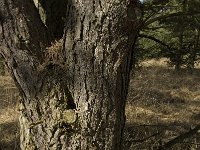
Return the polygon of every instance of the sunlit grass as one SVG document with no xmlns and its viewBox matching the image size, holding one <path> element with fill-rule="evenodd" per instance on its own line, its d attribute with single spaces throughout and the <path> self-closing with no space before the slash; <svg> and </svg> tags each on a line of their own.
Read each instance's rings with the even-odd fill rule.
<svg viewBox="0 0 200 150">
<path fill-rule="evenodd" d="M 0 149 L 5 150 L 15 150 L 19 149 L 19 127 L 18 118 L 19 114 L 16 108 L 18 96 L 18 93 L 16 88 L 10 77 L 6 76 L 0 76 L 0 120 Z"/>
<path fill-rule="evenodd" d="M 200 69 L 198 68 L 194 69 L 193 72 L 183 69 L 177 73 L 173 68 L 168 66 L 167 59 L 163 59 L 157 60 L 153 59 L 142 62 L 140 67 L 133 73 L 133 77 L 130 82 L 130 87 L 128 99 L 126 109 L 126 124 L 130 131 L 130 126 L 132 126 L 132 129 L 135 128 L 132 134 L 132 140 L 138 139 L 142 139 L 151 135 L 155 133 L 155 132 L 159 132 L 159 137 L 154 136 L 143 142 L 139 143 L 133 143 L 129 145 L 130 150 L 141 148 L 141 146 L 146 146 L 147 149 L 151 149 L 157 145 L 179 135 L 182 132 L 188 131 L 191 127 L 195 127 L 196 125 L 200 124 Z M 183 144 L 180 146 L 174 147 L 174 149 L 185 149 L 188 147 Z M 130 135 L 129 131 L 125 131 L 125 136 Z"/>
</svg>

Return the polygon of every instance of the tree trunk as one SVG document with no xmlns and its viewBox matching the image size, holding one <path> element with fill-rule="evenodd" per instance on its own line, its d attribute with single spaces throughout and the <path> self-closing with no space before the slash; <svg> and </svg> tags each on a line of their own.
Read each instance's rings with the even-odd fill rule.
<svg viewBox="0 0 200 150">
<path fill-rule="evenodd" d="M 195 29 L 195 33 L 194 38 L 195 39 L 194 44 L 190 49 L 190 53 L 189 58 L 188 67 L 191 71 L 192 72 L 195 66 L 195 62 L 197 59 L 197 55 L 199 47 L 200 32 L 200 30 L 199 29 Z"/>
<path fill-rule="evenodd" d="M 48 31 L 52 32 L 52 30 L 46 28 L 40 19 L 39 15 L 33 1 L 29 0 L 3 0 L 0 4 L 0 15 L 1 21 L 0 30 L 1 52 L 14 79 L 20 91 L 22 98 L 20 103 L 21 149 L 32 150 L 39 149 L 43 150 L 52 149 L 64 150 L 69 149 L 110 149 L 116 150 L 121 149 L 122 134 L 125 121 L 125 117 L 124 112 L 129 80 L 129 76 L 132 57 L 132 49 L 134 45 L 134 40 L 137 34 L 138 16 L 134 13 L 138 11 L 136 2 L 133 0 L 129 2 L 126 0 L 102 0 L 92 1 L 88 0 L 82 1 L 68 0 L 66 6 L 66 21 L 63 39 L 53 43 L 51 47 L 46 48 L 51 41 L 50 35 Z"/>
<path fill-rule="evenodd" d="M 178 38 L 179 40 L 179 46 L 176 52 L 175 61 L 175 70 L 178 71 L 180 70 L 182 62 L 182 58 L 183 44 L 183 31 L 179 31 L 181 32 Z"/>
</svg>

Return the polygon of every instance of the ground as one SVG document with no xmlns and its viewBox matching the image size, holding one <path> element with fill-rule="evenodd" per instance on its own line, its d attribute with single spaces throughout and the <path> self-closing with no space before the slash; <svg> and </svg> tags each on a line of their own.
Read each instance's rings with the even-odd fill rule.
<svg viewBox="0 0 200 150">
<path fill-rule="evenodd" d="M 17 108 L 18 98 L 18 94 L 17 90 L 12 81 L 10 77 L 6 76 L 0 76 L 0 120 L 0 150 L 18 150 L 19 148 L 19 127 L 18 118 L 19 114 Z"/>
<path fill-rule="evenodd" d="M 191 70 L 183 69 L 178 73 L 171 67 L 167 65 L 167 59 L 142 61 L 136 71 L 132 73 L 131 77 L 129 93 L 126 108 L 126 126 L 124 132 L 124 140 L 123 145 L 125 150 L 150 150 L 155 148 L 159 145 L 161 145 L 184 133 L 189 131 L 200 123 L 200 67 L 197 67 L 192 73 Z M 18 97 L 17 90 L 9 77 L 0 77 L 0 99 L 1 103 L 0 108 L 0 150 L 15 150 L 19 149 L 18 111 L 17 109 Z M 200 149 L 200 133 L 196 133 L 193 137 L 176 144 L 172 149 L 176 150 L 195 149 Z"/>
<path fill-rule="evenodd" d="M 154 148 L 161 144 L 163 144 L 184 133 L 189 131 L 197 125 L 200 124 L 200 71 L 199 66 L 192 71 L 187 69 L 183 69 L 178 72 L 175 71 L 173 67 L 168 66 L 167 59 L 153 60 L 155 59 L 141 62 L 139 68 L 133 73 L 132 78 L 130 83 L 130 87 L 128 99 L 126 107 L 126 112 L 127 118 L 126 122 L 125 139 L 132 142 L 126 142 L 127 146 L 132 150 L 144 149 L 149 150 Z M 200 149 L 200 134 L 196 133 L 193 137 L 176 144 L 172 149 L 176 150 L 195 149 Z M 127 145 L 131 143 L 131 146 Z"/>
</svg>

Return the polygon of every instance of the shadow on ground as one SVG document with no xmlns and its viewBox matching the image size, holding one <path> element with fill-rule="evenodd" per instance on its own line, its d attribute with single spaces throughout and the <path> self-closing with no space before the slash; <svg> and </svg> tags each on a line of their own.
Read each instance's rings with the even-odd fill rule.
<svg viewBox="0 0 200 150">
<path fill-rule="evenodd" d="M 9 76 L 0 76 L 0 150 L 19 150 L 19 133 L 18 112 L 16 108 L 17 106 L 19 97 L 17 89 L 14 84 L 12 80 Z"/>
<path fill-rule="evenodd" d="M 0 150 L 20 150 L 19 145 L 19 127 L 18 122 L 12 122 L 8 123 L 0 124 L 0 131 L 1 135 L 0 140 Z"/>
<path fill-rule="evenodd" d="M 159 146 L 163 145 L 184 133 L 185 133 L 191 130 L 190 126 L 186 124 L 171 123 L 171 124 L 149 124 L 144 125 L 134 124 L 127 124 L 124 130 L 124 135 L 123 150 L 157 150 Z M 196 132 L 198 133 L 192 135 L 192 137 L 186 138 L 184 140 L 177 143 L 174 143 L 172 147 L 167 150 L 184 150 L 188 149 L 199 150 L 200 148 L 199 142 L 200 140 L 200 133 Z"/>
<path fill-rule="evenodd" d="M 192 70 L 183 69 L 177 72 L 172 68 L 165 66 L 167 65 L 157 66 L 152 65 L 150 66 L 144 66 L 140 68 L 134 73 L 130 82 L 130 86 L 128 98 L 126 108 L 126 125 L 124 131 L 124 135 L 123 150 L 156 150 L 160 146 L 185 133 L 186 133 L 200 124 L 200 70 L 199 68 Z M 196 133 L 189 137 L 174 144 L 169 150 L 200 150 L 200 133 L 196 131 Z"/>
</svg>

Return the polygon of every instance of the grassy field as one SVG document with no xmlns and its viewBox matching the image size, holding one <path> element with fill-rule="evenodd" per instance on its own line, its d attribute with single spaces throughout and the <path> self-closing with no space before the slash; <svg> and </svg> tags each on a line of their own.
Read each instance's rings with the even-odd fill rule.
<svg viewBox="0 0 200 150">
<path fill-rule="evenodd" d="M 19 129 L 18 116 L 18 112 L 16 107 L 18 98 L 18 94 L 17 90 L 12 81 L 10 77 L 0 76 L 0 150 L 18 150 L 19 148 Z"/>
<path fill-rule="evenodd" d="M 132 76 L 126 110 L 127 121 L 126 122 L 125 139 L 131 142 L 125 142 L 126 147 L 132 150 L 144 149 L 148 150 L 156 148 L 158 145 L 162 145 L 180 135 L 189 131 L 195 127 L 200 123 L 200 70 L 198 66 L 192 73 L 186 69 L 183 69 L 178 73 L 172 68 L 167 65 L 166 59 L 159 60 L 149 60 L 141 63 L 141 67 L 138 68 Z M 178 150 L 184 150 L 188 149 L 193 150 L 200 150 L 200 134 L 198 133 L 191 137 L 184 140 L 174 145 L 171 149 Z"/>
<path fill-rule="evenodd" d="M 133 73 L 131 77 L 129 93 L 126 108 L 126 125 L 124 133 L 124 149 L 137 150 L 147 150 L 156 149 L 158 145 L 162 145 L 167 142 L 180 135 L 189 131 L 199 124 L 200 124 L 200 68 L 195 69 L 192 73 L 184 69 L 178 73 L 174 71 L 174 69 L 168 66 L 165 59 L 160 60 L 150 60 L 142 62 L 140 67 Z M 16 109 L 17 97 L 17 92 L 10 78 L 8 77 L 0 77 L 0 99 L 1 103 L 0 108 L 0 150 L 15 150 L 19 149 L 18 113 Z M 200 133 L 196 133 L 191 137 L 181 141 L 173 146 L 171 149 L 178 150 L 200 150 Z"/>
</svg>

